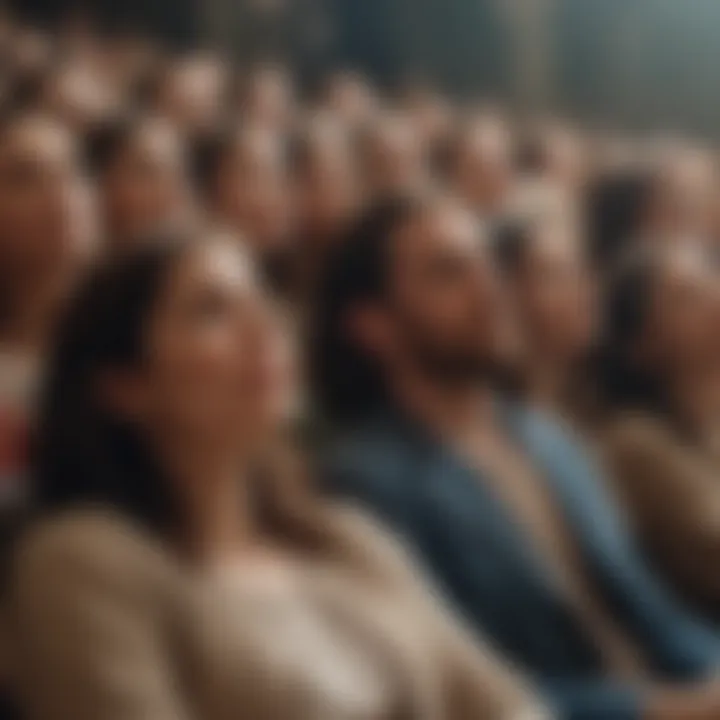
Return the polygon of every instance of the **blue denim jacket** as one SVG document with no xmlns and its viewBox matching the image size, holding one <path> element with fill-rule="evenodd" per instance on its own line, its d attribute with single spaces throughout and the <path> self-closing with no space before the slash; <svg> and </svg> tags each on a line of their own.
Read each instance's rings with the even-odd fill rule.
<svg viewBox="0 0 720 720">
<path fill-rule="evenodd" d="M 361 501 L 400 535 L 425 565 L 451 603 L 470 623 L 534 678 L 563 718 L 571 720 L 640 720 L 644 706 L 642 690 L 605 679 L 599 654 L 536 555 L 531 540 L 472 468 L 397 411 L 387 411 L 330 448 L 325 479 L 330 489 Z M 599 592 L 627 634 L 640 646 L 659 680 L 678 681 L 696 679 L 712 673 L 720 658 L 720 637 L 675 605 L 655 580 L 635 550 L 599 474 L 578 443 L 550 419 L 526 408 L 508 405 L 499 410 L 512 437 L 533 459 L 564 513 Z"/>
</svg>

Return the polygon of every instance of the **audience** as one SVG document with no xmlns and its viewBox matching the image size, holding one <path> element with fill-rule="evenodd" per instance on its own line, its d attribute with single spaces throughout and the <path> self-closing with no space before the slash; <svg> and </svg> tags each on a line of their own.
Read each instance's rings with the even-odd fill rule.
<svg viewBox="0 0 720 720">
<path fill-rule="evenodd" d="M 19 112 L 0 120 L 0 483 L 0 504 L 3 516 L 25 489 L 21 484 L 26 458 L 28 425 L 33 409 L 33 397 L 40 378 L 45 352 L 51 339 L 53 327 L 63 302 L 93 250 L 95 226 L 87 182 L 82 174 L 78 149 L 72 135 L 61 125 L 47 117 Z"/>
<path fill-rule="evenodd" d="M 529 402 L 574 422 L 579 428 L 592 424 L 597 399 L 592 389 L 587 366 L 594 342 L 599 321 L 594 278 L 583 246 L 571 227 L 559 221 L 537 221 L 512 225 L 500 231 L 496 246 L 499 264 L 506 276 L 512 302 L 515 308 L 524 344 L 523 351 L 516 368 L 521 391 Z"/>
<path fill-rule="evenodd" d="M 181 717 L 230 718 L 240 712 L 254 718 L 366 719 L 419 718 L 537 720 L 546 717 L 539 702 L 490 650 L 471 640 L 437 603 L 394 542 L 370 521 L 352 509 L 336 507 L 312 493 L 271 448 L 285 413 L 287 372 L 283 338 L 248 258 L 232 244 L 177 241 L 147 249 L 96 272 L 83 284 L 61 326 L 42 403 L 35 460 L 36 516 L 18 545 L 12 601 L 18 648 L 20 689 L 30 719 L 148 718 L 174 720 Z"/>
<path fill-rule="evenodd" d="M 493 384 L 493 368 L 505 349 L 503 294 L 488 245 L 471 214 L 455 201 L 442 198 L 390 202 L 368 215 L 340 249 L 320 301 L 315 376 L 318 397 L 331 421 L 348 429 L 330 456 L 327 481 L 333 490 L 355 497 L 405 537 L 470 624 L 538 680 L 563 718 L 713 718 L 720 714 L 720 693 L 713 677 L 720 648 L 718 637 L 677 606 L 663 592 L 625 534 L 602 478 L 576 443 L 545 415 L 506 400 Z"/>
<path fill-rule="evenodd" d="M 589 130 L 556 118 L 509 116 L 496 106 L 467 104 L 411 77 L 391 90 L 342 67 L 300 83 L 281 63 L 235 64 L 208 48 L 177 52 L 131 32 L 98 32 L 89 15 L 75 14 L 51 34 L 0 14 L 0 557 L 2 568 L 0 684 L 25 718 L 114 720 L 251 717 L 308 720 L 471 720 L 703 720 L 720 717 L 720 588 L 714 574 L 718 552 L 720 373 L 719 178 L 714 149 L 684 138 L 648 138 Z"/>
<path fill-rule="evenodd" d="M 703 247 L 682 245 L 636 253 L 625 261 L 608 293 L 607 329 L 601 360 L 604 396 L 610 408 L 608 447 L 618 491 L 630 515 L 646 551 L 678 593 L 717 619 L 720 593 L 714 568 L 720 547 L 720 521 L 716 472 L 720 471 L 720 449 L 717 444 L 720 415 L 720 344 L 716 330 L 720 311 L 720 290 L 715 266 Z"/>
</svg>

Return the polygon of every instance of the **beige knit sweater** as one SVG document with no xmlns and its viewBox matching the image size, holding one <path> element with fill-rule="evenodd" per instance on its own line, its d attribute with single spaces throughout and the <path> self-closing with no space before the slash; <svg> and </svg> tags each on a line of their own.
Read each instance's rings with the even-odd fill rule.
<svg viewBox="0 0 720 720">
<path fill-rule="evenodd" d="M 518 677 L 487 648 L 474 641 L 437 603 L 396 544 L 356 510 L 336 509 L 336 519 L 352 545 L 362 550 L 354 560 L 331 554 L 325 559 L 298 556 L 290 574 L 236 567 L 200 571 L 183 564 L 166 547 L 118 515 L 101 511 L 77 511 L 39 525 L 19 548 L 11 602 L 19 689 L 30 720 L 511 720 L 537 720 L 549 717 Z"/>
</svg>

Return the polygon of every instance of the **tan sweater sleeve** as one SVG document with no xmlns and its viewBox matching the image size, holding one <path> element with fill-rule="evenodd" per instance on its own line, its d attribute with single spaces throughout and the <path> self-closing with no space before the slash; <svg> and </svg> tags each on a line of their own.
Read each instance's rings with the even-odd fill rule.
<svg viewBox="0 0 720 720">
<path fill-rule="evenodd" d="M 11 600 L 17 646 L 17 675 L 22 703 L 30 720 L 190 720 L 173 683 L 173 674 L 161 631 L 160 608 L 153 605 L 152 590 L 154 572 L 143 544 L 134 540 L 131 535 L 102 522 L 81 521 L 58 523 L 33 533 L 18 554 Z"/>
<path fill-rule="evenodd" d="M 448 720 L 468 720 L 472 718 L 485 718 L 489 720 L 549 720 L 551 715 L 520 674 L 477 633 L 464 626 L 461 620 L 452 613 L 431 583 L 424 576 L 402 543 L 357 508 L 343 507 L 336 510 L 348 540 L 354 547 L 355 559 L 371 579 L 383 585 L 416 616 L 419 630 L 428 634 L 429 648 L 435 651 L 440 671 L 443 675 L 447 698 Z"/>
<path fill-rule="evenodd" d="M 720 601 L 720 513 L 720 472 L 715 473 L 711 464 L 696 448 L 684 444 L 659 422 L 643 418 L 630 418 L 617 425 L 608 438 L 607 449 L 619 496 L 624 503 L 641 542 L 654 553 L 657 559 L 677 582 L 689 588 L 696 594 L 714 603 Z"/>
</svg>

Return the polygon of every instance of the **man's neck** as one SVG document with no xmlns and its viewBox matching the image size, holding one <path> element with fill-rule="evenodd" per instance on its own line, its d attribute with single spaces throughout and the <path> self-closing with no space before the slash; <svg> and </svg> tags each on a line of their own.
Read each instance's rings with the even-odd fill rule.
<svg viewBox="0 0 720 720">
<path fill-rule="evenodd" d="M 494 395 L 489 385 L 480 380 L 454 384 L 440 382 L 424 377 L 411 377 L 406 374 L 393 384 L 396 401 L 405 412 L 439 435 L 456 438 L 465 436 L 469 432 L 475 431 L 480 427 L 494 423 Z"/>
<path fill-rule="evenodd" d="M 219 451 L 210 444 L 205 448 L 192 447 L 192 443 L 172 442 L 158 439 L 161 461 L 173 484 L 183 521 L 183 528 L 178 539 L 185 550 L 198 562 L 211 563 L 231 557 L 249 547 L 254 540 L 255 530 L 247 492 L 248 465 L 231 452 Z"/>
</svg>

